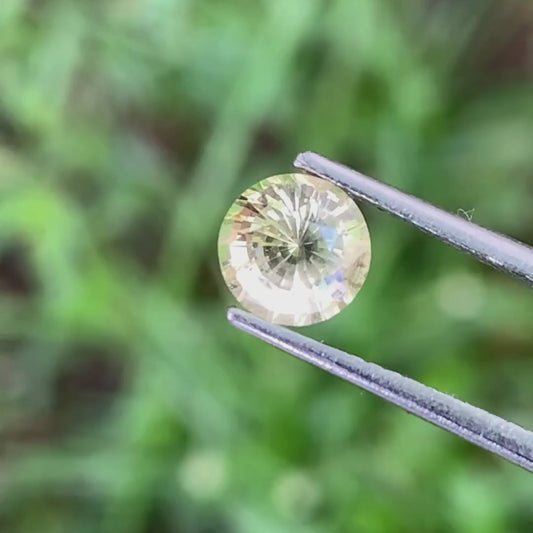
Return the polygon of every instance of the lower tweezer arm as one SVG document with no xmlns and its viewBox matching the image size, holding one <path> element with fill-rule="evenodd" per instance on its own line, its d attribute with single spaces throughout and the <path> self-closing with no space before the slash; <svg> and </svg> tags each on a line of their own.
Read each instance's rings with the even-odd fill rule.
<svg viewBox="0 0 533 533">
<path fill-rule="evenodd" d="M 415 415 L 463 438 L 513 463 L 533 472 L 533 433 L 507 421 L 446 394 L 442 393 L 409 378 L 326 345 L 285 328 L 268 323 L 246 312 L 231 308 L 228 312 L 228 320 L 236 327 L 286 352 L 377 395 Z"/>
</svg>

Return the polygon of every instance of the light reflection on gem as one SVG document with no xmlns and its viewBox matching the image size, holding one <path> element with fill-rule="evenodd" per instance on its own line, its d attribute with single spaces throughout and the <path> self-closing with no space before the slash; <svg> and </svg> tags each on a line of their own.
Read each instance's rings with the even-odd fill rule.
<svg viewBox="0 0 533 533">
<path fill-rule="evenodd" d="M 370 239 L 364 218 L 353 200 L 342 190 L 326 180 L 303 174 L 284 174 L 265 179 L 245 191 L 230 208 L 222 224 L 218 245 L 220 265 L 226 283 L 238 301 L 251 312 L 271 322 L 285 325 L 302 326 L 326 320 L 338 313 L 352 301 L 365 280 L 370 264 Z"/>
</svg>

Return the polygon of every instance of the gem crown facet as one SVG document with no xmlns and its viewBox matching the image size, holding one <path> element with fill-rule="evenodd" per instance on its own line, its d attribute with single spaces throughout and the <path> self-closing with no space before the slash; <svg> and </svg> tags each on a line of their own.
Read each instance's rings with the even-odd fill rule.
<svg viewBox="0 0 533 533">
<path fill-rule="evenodd" d="M 270 322 L 292 326 L 303 326 L 327 320 L 338 313 L 352 301 L 364 282 L 369 268 L 371 255 L 369 234 L 363 215 L 353 200 L 343 191 L 332 183 L 311 175 L 293 173 L 274 176 L 264 179 L 242 193 L 229 210 L 223 221 L 218 242 L 219 259 L 224 280 L 235 297 L 249 311 Z"/>
</svg>

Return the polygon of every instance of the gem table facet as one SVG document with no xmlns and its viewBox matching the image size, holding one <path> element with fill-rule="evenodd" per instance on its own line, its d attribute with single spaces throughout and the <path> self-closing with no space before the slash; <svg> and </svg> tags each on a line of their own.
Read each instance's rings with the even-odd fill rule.
<svg viewBox="0 0 533 533">
<path fill-rule="evenodd" d="M 242 193 L 227 212 L 221 227 L 218 244 L 219 259 L 224 280 L 235 297 L 246 309 L 269 322 L 290 326 L 303 326 L 327 320 L 337 314 L 352 301 L 364 282 L 369 268 L 371 253 L 369 233 L 363 215 L 353 200 L 342 190 L 330 182 L 311 175 L 293 173 L 274 176 L 264 179 Z"/>
</svg>

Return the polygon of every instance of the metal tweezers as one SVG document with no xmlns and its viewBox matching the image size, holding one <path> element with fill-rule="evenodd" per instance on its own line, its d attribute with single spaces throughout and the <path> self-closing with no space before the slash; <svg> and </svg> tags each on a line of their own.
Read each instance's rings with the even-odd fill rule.
<svg viewBox="0 0 533 533">
<path fill-rule="evenodd" d="M 271 324 L 236 308 L 229 308 L 228 320 L 234 326 L 270 344 L 376 395 L 416 416 L 450 432 L 533 473 L 533 432 L 416 381 L 282 327 Z M 295 159 L 294 166 L 338 185 L 350 194 L 396 216 L 443 241 L 504 272 L 519 278 L 533 287 L 533 248 L 502 235 L 498 234 L 364 175 L 312 152 L 304 152 Z"/>
</svg>

